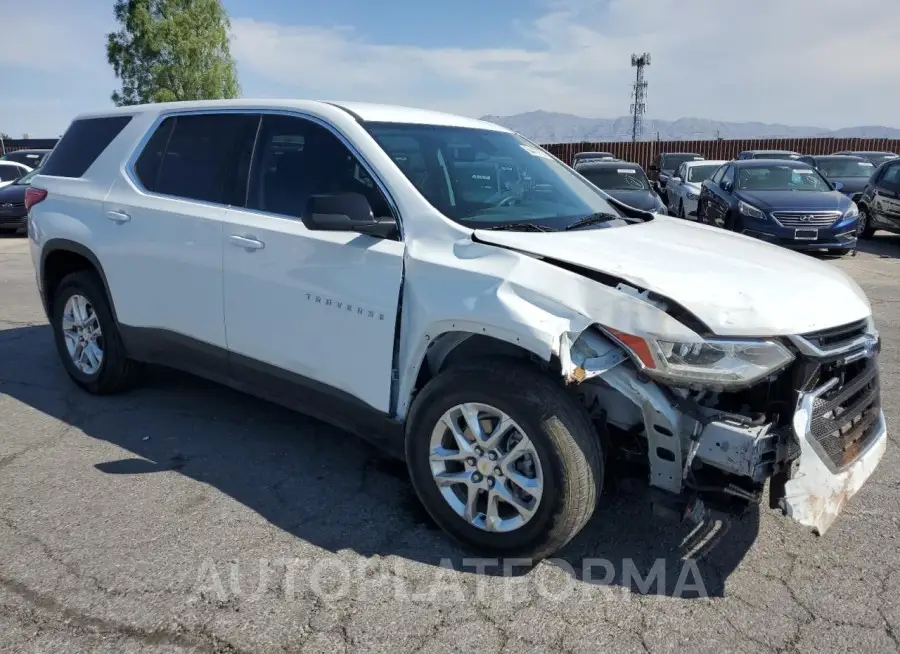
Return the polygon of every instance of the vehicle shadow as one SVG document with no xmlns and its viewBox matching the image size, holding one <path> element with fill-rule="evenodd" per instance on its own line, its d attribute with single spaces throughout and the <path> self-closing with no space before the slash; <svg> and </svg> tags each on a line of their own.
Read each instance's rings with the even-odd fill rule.
<svg viewBox="0 0 900 654">
<path fill-rule="evenodd" d="M 116 445 L 132 455 L 95 465 L 104 474 L 143 475 L 173 470 L 224 493 L 291 535 L 334 553 L 347 548 L 365 556 L 395 556 L 422 563 L 475 572 L 474 554 L 457 547 L 433 524 L 413 492 L 403 463 L 380 456 L 375 448 L 346 433 L 299 414 L 191 376 L 166 369 L 149 368 L 142 385 L 128 394 L 96 398 L 74 387 L 58 362 L 49 325 L 17 327 L 0 333 L 0 392 L 74 427 L 88 437 Z M 758 509 L 723 524 L 705 523 L 693 535 L 690 527 L 659 520 L 639 492 L 620 489 L 604 496 L 592 521 L 550 564 L 562 569 L 579 583 L 602 583 L 641 593 L 687 597 L 724 595 L 725 582 L 756 539 L 759 525 Z M 527 574 L 527 567 L 504 571 L 503 561 L 480 570 L 486 575 Z M 686 562 L 695 545 L 711 536 L 710 541 Z"/>
<path fill-rule="evenodd" d="M 882 258 L 900 258 L 900 235 L 892 234 L 881 231 L 875 234 L 872 239 L 858 241 L 858 250 Z"/>
</svg>

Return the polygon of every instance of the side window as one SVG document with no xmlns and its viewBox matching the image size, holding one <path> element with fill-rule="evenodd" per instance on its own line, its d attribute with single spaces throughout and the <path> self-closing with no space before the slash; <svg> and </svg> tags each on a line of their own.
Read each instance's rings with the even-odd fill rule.
<svg viewBox="0 0 900 654">
<path fill-rule="evenodd" d="M 262 120 L 249 187 L 248 208 L 302 219 L 310 196 L 353 192 L 362 194 L 367 198 L 376 217 L 391 216 L 390 206 L 370 176 L 343 142 L 328 129 L 306 119 L 291 116 L 265 115 Z"/>
<path fill-rule="evenodd" d="M 717 185 L 720 185 L 726 169 L 727 169 L 727 166 L 723 165 L 715 172 L 711 178 L 712 182 Z"/>
<path fill-rule="evenodd" d="M 721 186 L 734 185 L 734 170 L 735 170 L 733 166 L 727 166 L 725 169 L 721 179 Z"/>
<path fill-rule="evenodd" d="M 879 182 L 878 186 L 888 190 L 900 192 L 900 164 L 890 164 L 883 173 Z"/>
<path fill-rule="evenodd" d="M 107 117 L 93 118 L 74 120 L 43 165 L 41 175 L 76 178 L 81 177 L 131 120 L 132 116 L 111 116 Z"/>
<path fill-rule="evenodd" d="M 253 141 L 260 116 L 251 114 L 211 114 L 201 115 L 174 116 L 164 120 L 151 137 L 135 164 L 135 172 L 144 186 L 150 191 L 177 197 L 217 203 L 243 205 Z"/>
</svg>

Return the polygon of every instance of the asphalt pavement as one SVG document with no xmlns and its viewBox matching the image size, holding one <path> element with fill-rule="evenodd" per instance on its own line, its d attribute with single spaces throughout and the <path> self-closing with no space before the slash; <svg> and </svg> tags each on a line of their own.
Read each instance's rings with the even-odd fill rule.
<svg viewBox="0 0 900 654">
<path fill-rule="evenodd" d="M 606 495 L 591 523 L 557 558 L 529 568 L 514 561 L 479 560 L 453 546 L 425 517 L 402 467 L 348 434 L 303 416 L 180 373 L 153 369 L 140 389 L 118 397 L 94 398 L 72 386 L 60 365 L 37 296 L 26 238 L 0 237 L 0 652 L 479 652 L 894 652 L 900 642 L 900 311 L 900 237 L 881 234 L 855 257 L 828 261 L 852 274 L 870 296 L 883 338 L 882 391 L 891 439 L 881 467 L 822 538 L 764 506 L 739 519 L 715 518 L 696 530 L 657 519 L 637 489 L 624 485 Z"/>
</svg>

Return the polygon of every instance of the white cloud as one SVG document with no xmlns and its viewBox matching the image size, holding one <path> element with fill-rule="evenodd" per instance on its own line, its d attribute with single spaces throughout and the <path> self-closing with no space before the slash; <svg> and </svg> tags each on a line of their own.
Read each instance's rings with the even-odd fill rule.
<svg viewBox="0 0 900 654">
<path fill-rule="evenodd" d="M 632 52 L 650 51 L 648 115 L 658 118 L 703 117 L 724 120 L 752 120 L 833 127 L 876 123 L 898 125 L 895 108 L 900 95 L 900 43 L 894 38 L 900 18 L 900 2 L 889 0 L 752 0 L 609 0 L 559 0 L 549 5 L 546 15 L 525 26 L 511 21 L 508 29 L 527 39 L 528 47 L 467 49 L 379 43 L 365 40 L 354 29 L 277 25 L 246 18 L 233 18 L 234 52 L 242 68 L 309 96 L 394 102 L 451 110 L 470 115 L 512 113 L 540 109 L 604 118 L 628 113 Z"/>
<path fill-rule="evenodd" d="M 722 120 L 775 122 L 833 127 L 872 124 L 900 125 L 895 109 L 900 101 L 900 42 L 896 38 L 900 9 L 898 0 L 666 0 L 544 0 L 545 15 L 527 23 L 511 18 L 495 28 L 517 47 L 486 45 L 480 48 L 429 47 L 369 40 L 355 28 L 276 24 L 233 15 L 233 48 L 247 93 L 391 102 L 454 111 L 468 115 L 507 114 L 540 109 L 598 117 L 627 115 L 633 71 L 629 64 L 631 52 L 650 52 L 648 116 L 654 118 L 702 117 Z M 5 78 L 0 113 L 7 131 L 59 133 L 75 112 L 107 105 L 115 80 L 105 58 L 105 34 L 115 28 L 111 7 L 50 0 L 32 0 L 3 11 L 4 65 L 14 71 Z M 32 70 L 59 79 L 57 84 L 38 86 L 32 79 Z"/>
</svg>

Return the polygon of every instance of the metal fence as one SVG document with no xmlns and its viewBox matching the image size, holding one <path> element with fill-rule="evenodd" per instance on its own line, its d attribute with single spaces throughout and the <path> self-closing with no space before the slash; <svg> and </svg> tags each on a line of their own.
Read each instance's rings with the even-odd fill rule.
<svg viewBox="0 0 900 654">
<path fill-rule="evenodd" d="M 54 148 L 59 139 L 0 139 L 0 156 L 13 151 L 31 149 L 50 149 Z"/>
<path fill-rule="evenodd" d="M 786 139 L 773 139 L 704 140 L 686 141 L 594 142 L 544 144 L 542 147 L 566 163 L 571 164 L 575 154 L 584 151 L 596 151 L 609 152 L 621 160 L 637 163 L 646 169 L 657 154 L 669 152 L 689 152 L 699 154 L 710 160 L 731 160 L 744 150 L 789 150 L 812 155 L 830 154 L 842 150 L 900 152 L 900 139 L 838 138 L 802 138 Z"/>
</svg>

